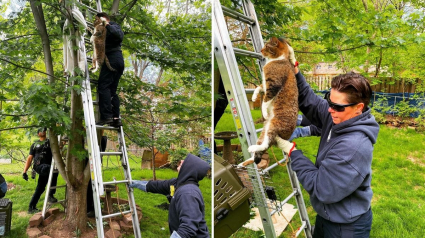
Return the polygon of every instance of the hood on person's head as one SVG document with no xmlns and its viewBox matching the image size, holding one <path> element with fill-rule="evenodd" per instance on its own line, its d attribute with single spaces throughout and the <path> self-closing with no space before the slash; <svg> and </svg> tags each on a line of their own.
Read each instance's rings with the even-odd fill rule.
<svg viewBox="0 0 425 238">
<path fill-rule="evenodd" d="M 210 170 L 210 166 L 207 162 L 192 154 L 188 154 L 182 166 L 181 166 L 179 174 L 177 180 L 177 187 L 181 184 L 189 182 L 193 182 L 197 183 L 203 179 L 207 174 L 208 170 Z"/>
</svg>

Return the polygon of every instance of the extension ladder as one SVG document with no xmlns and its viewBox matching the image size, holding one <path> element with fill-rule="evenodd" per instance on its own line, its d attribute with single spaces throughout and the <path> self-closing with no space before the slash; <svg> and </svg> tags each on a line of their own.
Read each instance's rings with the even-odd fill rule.
<svg viewBox="0 0 425 238">
<path fill-rule="evenodd" d="M 241 0 L 244 14 L 220 5 L 219 0 L 213 0 L 213 24 L 214 46 L 214 55 L 221 75 L 233 118 L 235 124 L 245 160 L 251 158 L 251 154 L 248 151 L 248 146 L 256 144 L 257 138 L 257 133 L 261 130 L 256 130 L 254 124 L 236 59 L 236 55 L 252 57 L 258 59 L 260 71 L 266 62 L 260 52 L 263 47 L 263 40 L 253 4 L 248 0 Z M 258 207 L 266 237 L 276 237 L 275 229 L 272 222 L 271 213 L 268 207 L 264 189 L 261 179 L 261 175 L 255 167 L 255 164 L 250 164 L 252 169 L 248 169 L 248 173 L 252 183 L 254 202 Z M 233 48 L 228 31 L 224 15 L 228 16 L 248 24 L 253 45 L 256 52 Z M 311 226 L 299 183 L 295 173 L 291 168 L 289 161 L 287 168 L 293 191 L 284 201 L 288 201 L 291 197 L 295 197 L 301 220 L 301 226 L 296 234 L 297 237 L 303 230 L 306 237 L 312 237 Z M 267 171 L 277 166 L 277 163 L 264 170 Z M 283 158 L 280 162 L 284 162 L 287 158 Z"/>
<path fill-rule="evenodd" d="M 109 126 L 100 126 L 96 125 L 94 109 L 95 102 L 93 102 L 90 81 L 87 58 L 86 57 L 85 68 L 85 79 L 82 84 L 82 90 L 81 94 L 83 103 L 85 126 L 87 138 L 86 139 L 87 144 L 91 175 L 94 205 L 97 231 L 98 237 L 105 237 L 105 234 L 103 226 L 103 219 L 105 219 L 127 214 L 131 214 L 134 234 L 135 238 L 141 238 L 139 223 L 133 189 L 128 187 L 132 180 L 125 141 L 123 127 L 116 128 Z M 106 215 L 102 215 L 101 200 L 100 196 L 104 195 L 104 189 L 105 185 L 116 185 L 118 184 L 126 184 L 128 199 L 129 210 Z M 102 156 L 119 156 L 121 161 L 121 165 L 123 169 L 125 180 L 115 180 L 107 182 L 103 181 L 101 168 L 102 164 Z M 101 152 L 99 147 L 98 132 L 101 130 L 108 130 L 117 131 L 119 144 L 119 148 L 117 152 Z M 101 7 L 100 0 L 96 0 L 97 10 L 78 2 L 78 4 L 83 5 L 89 11 L 95 14 L 102 11 Z M 54 162 L 52 162 L 52 166 L 51 173 L 49 177 L 48 188 L 45 200 L 45 204 L 47 204 L 48 193 L 50 189 L 50 184 Z M 82 43 L 83 52 L 86 54 L 85 44 Z M 93 25 L 89 23 L 86 24 L 93 28 Z M 43 215 L 45 211 L 43 205 Z"/>
</svg>

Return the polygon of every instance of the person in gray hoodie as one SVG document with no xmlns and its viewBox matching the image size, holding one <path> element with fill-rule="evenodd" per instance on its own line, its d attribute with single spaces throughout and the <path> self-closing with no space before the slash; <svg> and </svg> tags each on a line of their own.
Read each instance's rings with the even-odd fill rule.
<svg viewBox="0 0 425 238">
<path fill-rule="evenodd" d="M 332 88 L 323 99 L 315 94 L 296 67 L 296 75 L 299 94 L 299 110 L 316 126 L 322 129 L 319 147 L 315 164 L 302 154 L 302 150 L 297 150 L 294 143 L 278 138 L 278 146 L 286 152 L 291 158 L 292 169 L 296 172 L 299 180 L 310 196 L 311 203 L 317 214 L 313 237 L 340 237 L 344 238 L 355 237 L 369 237 L 372 221 L 371 201 L 373 193 L 371 187 L 372 171 L 371 166 L 373 155 L 373 146 L 376 142 L 379 130 L 379 126 L 368 107 L 372 93 L 371 88 L 366 78 L 361 75 L 352 72 L 334 77 L 331 84 Z"/>
<path fill-rule="evenodd" d="M 202 180 L 207 174 L 210 169 L 210 165 L 205 161 L 194 155 L 188 154 L 185 160 L 181 161 L 181 162 L 177 169 L 179 172 L 178 177 L 169 180 L 159 181 L 132 181 L 129 187 L 136 188 L 146 192 L 157 193 L 166 195 L 170 203 L 168 220 L 169 224 L 170 238 L 208 238 L 210 237 L 205 219 L 205 206 L 201 191 L 200 191 L 198 182 Z"/>
</svg>

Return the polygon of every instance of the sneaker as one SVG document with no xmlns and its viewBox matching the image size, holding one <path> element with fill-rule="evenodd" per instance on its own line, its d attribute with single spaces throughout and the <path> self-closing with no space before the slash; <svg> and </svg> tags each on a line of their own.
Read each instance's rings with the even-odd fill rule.
<svg viewBox="0 0 425 238">
<path fill-rule="evenodd" d="M 31 206 L 28 210 L 28 214 L 34 214 L 40 212 L 40 210 L 34 207 L 35 208 L 31 208 Z"/>
<path fill-rule="evenodd" d="M 96 125 L 102 126 L 107 125 L 109 125 L 113 123 L 113 119 L 111 118 L 109 118 L 105 120 L 101 120 L 97 122 L 96 121 Z"/>
<path fill-rule="evenodd" d="M 52 203 L 56 203 L 58 201 L 53 195 L 48 197 L 48 202 Z"/>
<path fill-rule="evenodd" d="M 117 118 L 119 119 L 113 119 L 113 121 L 110 125 L 113 127 L 118 127 L 123 126 L 122 121 L 121 123 L 121 119 Z"/>
</svg>

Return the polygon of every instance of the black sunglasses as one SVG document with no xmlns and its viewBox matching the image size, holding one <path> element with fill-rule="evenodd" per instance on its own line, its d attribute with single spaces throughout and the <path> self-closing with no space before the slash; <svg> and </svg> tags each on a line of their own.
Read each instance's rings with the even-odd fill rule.
<svg viewBox="0 0 425 238">
<path fill-rule="evenodd" d="M 326 99 L 329 105 L 329 107 L 338 112 L 342 112 L 345 111 L 345 107 L 352 106 L 357 104 L 359 103 L 342 104 L 333 103 L 330 99 L 330 92 L 327 92 L 325 95 L 324 99 Z"/>
</svg>

